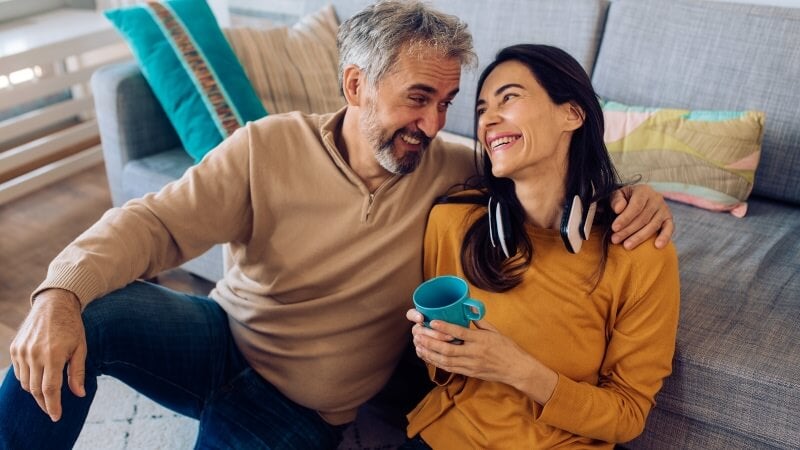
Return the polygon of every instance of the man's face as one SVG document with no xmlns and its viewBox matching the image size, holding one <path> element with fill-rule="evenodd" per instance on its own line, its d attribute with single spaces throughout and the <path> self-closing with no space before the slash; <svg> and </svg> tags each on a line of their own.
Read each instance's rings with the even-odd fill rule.
<svg viewBox="0 0 800 450">
<path fill-rule="evenodd" d="M 376 90 L 369 86 L 364 98 L 363 113 L 360 117 L 360 126 L 369 144 L 374 149 L 377 161 L 387 171 L 394 174 L 406 174 L 415 170 L 431 141 L 444 126 L 448 107 L 458 91 L 461 69 L 459 59 L 443 58 L 431 49 L 414 55 L 402 50 L 393 69 L 378 84 Z"/>
</svg>

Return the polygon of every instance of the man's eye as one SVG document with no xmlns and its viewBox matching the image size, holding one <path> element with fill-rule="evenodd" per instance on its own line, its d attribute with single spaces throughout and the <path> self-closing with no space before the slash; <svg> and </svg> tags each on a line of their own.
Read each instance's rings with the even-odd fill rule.
<svg viewBox="0 0 800 450">
<path fill-rule="evenodd" d="M 485 108 L 481 108 L 476 110 L 476 115 L 480 116 L 481 115 L 485 112 Z"/>
<path fill-rule="evenodd" d="M 440 103 L 440 109 L 445 110 L 447 110 L 451 105 L 452 107 L 452 101 L 447 101 Z"/>
<path fill-rule="evenodd" d="M 427 98 L 423 97 L 410 97 L 411 101 L 418 104 L 424 104 L 427 102 Z"/>
</svg>

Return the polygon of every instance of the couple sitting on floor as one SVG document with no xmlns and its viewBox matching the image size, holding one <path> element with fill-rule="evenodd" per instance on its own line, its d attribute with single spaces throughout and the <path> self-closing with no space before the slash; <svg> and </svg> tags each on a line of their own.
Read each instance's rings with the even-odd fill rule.
<svg viewBox="0 0 800 450">
<path fill-rule="evenodd" d="M 475 111 L 481 163 L 477 173 L 470 152 L 434 139 L 459 88 L 461 68 L 476 59 L 464 22 L 419 3 L 395 0 L 371 5 L 343 23 L 339 32 L 340 76 L 347 107 L 332 115 L 275 114 L 242 127 L 178 180 L 155 193 L 113 209 L 55 258 L 11 347 L 13 367 L 0 388 L 0 448 L 69 449 L 78 438 L 102 373 L 114 376 L 168 408 L 199 420 L 198 448 L 335 448 L 359 407 L 387 383 L 408 340 L 410 319 L 416 354 L 427 363 L 435 386 L 409 415 L 408 448 L 573 447 L 609 447 L 639 435 L 663 378 L 670 373 L 678 313 L 678 276 L 669 209 L 648 186 L 620 186 L 603 143 L 602 112 L 587 75 L 573 58 L 552 46 L 520 45 L 503 49 L 480 77 Z M 411 293 L 424 279 L 442 274 L 464 276 L 474 297 L 486 303 L 486 316 L 468 328 L 436 321 L 424 328 L 421 314 L 409 309 Z M 208 297 L 192 296 L 137 280 L 176 266 L 220 243 L 230 243 L 233 264 Z M 453 194 L 430 211 L 437 197 L 471 177 L 470 192 Z"/>
</svg>

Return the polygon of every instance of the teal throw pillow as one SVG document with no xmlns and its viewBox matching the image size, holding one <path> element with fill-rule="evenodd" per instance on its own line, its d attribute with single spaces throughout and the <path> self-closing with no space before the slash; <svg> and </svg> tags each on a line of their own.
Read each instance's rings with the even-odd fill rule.
<svg viewBox="0 0 800 450">
<path fill-rule="evenodd" d="M 151 2 L 130 7 L 107 11 L 105 14 L 127 41 L 157 99 L 161 103 L 186 150 L 196 161 L 200 161 L 204 155 L 246 122 L 258 119 L 267 114 L 237 58 L 219 27 L 212 12 L 204 0 L 168 0 L 160 3 Z"/>
</svg>

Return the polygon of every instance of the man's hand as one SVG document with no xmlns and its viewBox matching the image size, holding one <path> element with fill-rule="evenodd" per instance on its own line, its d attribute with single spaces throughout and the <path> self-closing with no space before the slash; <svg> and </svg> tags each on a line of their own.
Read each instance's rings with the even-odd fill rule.
<svg viewBox="0 0 800 450">
<path fill-rule="evenodd" d="M 59 289 L 49 289 L 37 295 L 32 308 L 19 330 L 11 345 L 10 351 L 14 373 L 24 390 L 32 394 L 39 406 L 55 422 L 61 418 L 61 394 L 63 370 L 68 363 L 68 383 L 71 391 L 77 396 L 81 397 L 85 396 L 84 382 L 85 374 L 86 343 L 79 302 L 76 296 L 71 292 Z"/>
<path fill-rule="evenodd" d="M 612 224 L 612 243 L 617 244 L 624 241 L 623 246 L 629 250 L 634 248 L 652 236 L 658 234 L 654 245 L 658 248 L 664 248 L 669 242 L 674 231 L 674 225 L 671 212 L 660 194 L 646 184 L 626 186 L 614 192 L 611 197 L 611 207 L 618 216 Z"/>
</svg>

